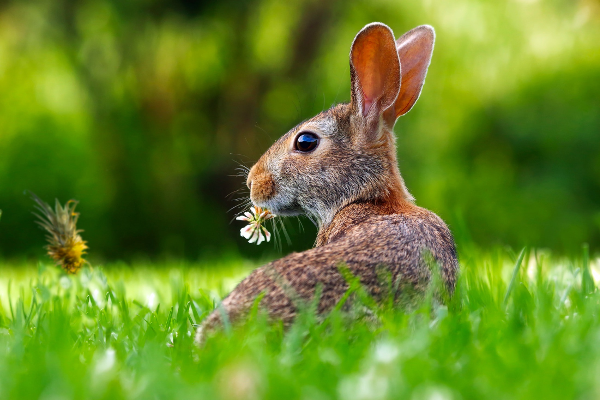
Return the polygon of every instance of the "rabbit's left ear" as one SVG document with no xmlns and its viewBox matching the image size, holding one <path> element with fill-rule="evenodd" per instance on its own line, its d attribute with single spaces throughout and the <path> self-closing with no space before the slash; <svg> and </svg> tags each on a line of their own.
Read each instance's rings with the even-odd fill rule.
<svg viewBox="0 0 600 400">
<path fill-rule="evenodd" d="M 364 27 L 357 35 L 351 47 L 350 60 L 351 82 L 352 97 L 351 102 L 354 113 L 365 119 L 367 131 L 377 130 L 380 118 L 384 111 L 394 104 L 400 89 L 400 64 L 393 33 L 389 27 L 380 23 L 373 23 Z"/>
<path fill-rule="evenodd" d="M 432 26 L 427 25 L 423 25 L 415 28 L 401 36 L 396 42 L 397 51 L 401 66 L 401 86 L 400 91 L 394 105 L 387 110 L 384 116 L 385 120 L 392 126 L 396 119 L 410 111 L 418 99 L 420 95 L 431 60 L 435 38 L 435 32 Z"/>
</svg>

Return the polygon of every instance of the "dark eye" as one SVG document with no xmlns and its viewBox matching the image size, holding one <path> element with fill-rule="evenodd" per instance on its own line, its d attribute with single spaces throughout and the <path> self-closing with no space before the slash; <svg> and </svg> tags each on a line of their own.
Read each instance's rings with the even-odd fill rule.
<svg viewBox="0 0 600 400">
<path fill-rule="evenodd" d="M 309 152 L 315 149 L 319 143 L 319 139 L 314 133 L 308 132 L 303 132 L 296 138 L 295 147 L 297 151 L 304 152 Z"/>
</svg>

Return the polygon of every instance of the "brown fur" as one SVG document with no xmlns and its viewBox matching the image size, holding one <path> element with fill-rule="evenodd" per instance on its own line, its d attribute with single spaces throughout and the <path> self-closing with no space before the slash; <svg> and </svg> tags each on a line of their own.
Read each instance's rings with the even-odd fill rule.
<svg viewBox="0 0 600 400">
<path fill-rule="evenodd" d="M 251 198 L 255 199 L 258 203 L 266 200 L 274 196 L 276 192 L 275 183 L 272 177 L 265 169 L 263 163 L 260 164 L 257 164 L 253 174 L 253 178 L 256 183 L 253 185 L 249 185 L 251 192 Z"/>
<path fill-rule="evenodd" d="M 221 324 L 224 311 L 231 322 L 241 322 L 259 294 L 264 294 L 261 304 L 272 319 L 281 319 L 286 325 L 292 322 L 298 310 L 299 303 L 313 300 L 317 286 L 323 288 L 318 303 L 318 313 L 331 311 L 348 289 L 347 281 L 340 272 L 339 265 L 346 265 L 376 300 L 385 296 L 386 288 L 378 274 L 380 267 L 386 268 L 398 290 L 395 298 L 400 298 L 404 291 L 423 294 L 431 280 L 427 252 L 440 265 L 442 278 L 449 292 L 453 292 L 458 271 L 458 263 L 452 235 L 442 220 L 432 212 L 416 206 L 403 181 L 397 164 L 395 140 L 387 109 L 408 109 L 419 95 L 429 61 L 433 44 L 433 30 L 429 27 L 418 27 L 405 35 L 417 35 L 395 43 L 391 31 L 383 24 L 370 24 L 358 34 L 351 55 L 352 102 L 338 105 L 299 125 L 283 136 L 263 155 L 249 173 L 247 184 L 251 189 L 251 199 L 257 205 L 268 208 L 278 215 L 295 215 L 304 213 L 318 222 L 319 231 L 314 248 L 301 253 L 294 253 L 255 270 L 224 299 L 221 311 L 215 311 L 204 321 L 197 334 L 197 341 L 201 343 L 207 330 L 212 331 Z M 399 55 L 389 51 L 392 45 L 399 45 L 405 51 L 412 41 L 424 48 L 409 48 L 411 57 L 422 58 L 410 63 L 422 69 L 412 73 L 420 82 L 407 81 L 408 94 L 400 86 L 400 63 L 388 59 Z M 314 152 L 300 153 L 293 148 L 298 133 L 311 131 L 321 139 Z M 381 63 L 399 69 L 394 73 L 387 73 L 366 59 L 376 53 L 377 66 Z M 377 74 L 393 77 L 392 82 L 382 84 Z M 369 76 L 370 82 L 360 82 L 357 76 Z M 369 93 L 370 99 L 366 106 L 362 93 Z M 352 59 L 362 61 L 354 66 Z"/>
</svg>

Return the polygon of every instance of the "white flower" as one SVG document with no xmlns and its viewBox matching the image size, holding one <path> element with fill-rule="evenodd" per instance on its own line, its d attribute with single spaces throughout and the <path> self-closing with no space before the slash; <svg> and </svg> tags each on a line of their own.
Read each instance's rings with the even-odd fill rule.
<svg viewBox="0 0 600 400">
<path fill-rule="evenodd" d="M 245 212 L 244 215 L 235 218 L 238 220 L 245 221 L 249 224 L 240 230 L 240 235 L 249 241 L 249 243 L 255 243 L 259 245 L 266 240 L 268 242 L 270 241 L 271 235 L 263 225 L 264 222 L 275 217 L 275 215 L 268 210 L 255 206 L 250 209 L 251 212 Z"/>
</svg>

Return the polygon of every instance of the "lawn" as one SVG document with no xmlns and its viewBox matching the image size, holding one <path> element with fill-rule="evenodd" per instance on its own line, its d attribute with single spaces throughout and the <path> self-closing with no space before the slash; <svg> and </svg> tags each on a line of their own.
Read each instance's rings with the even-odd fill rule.
<svg viewBox="0 0 600 400">
<path fill-rule="evenodd" d="M 455 295 L 447 305 L 439 305 L 429 296 L 421 308 L 408 312 L 397 311 L 388 303 L 375 307 L 359 295 L 377 318 L 352 320 L 335 311 L 318 324 L 311 310 L 305 310 L 287 333 L 277 324 L 267 324 L 262 313 L 255 311 L 244 326 L 227 330 L 209 340 L 201 350 L 193 346 L 194 325 L 202 320 L 218 300 L 255 266 L 237 259 L 205 265 L 194 264 L 136 265 L 114 264 L 83 269 L 77 276 L 67 276 L 52 265 L 0 265 L 0 399 L 181 399 L 204 398 L 227 399 L 375 399 L 398 398 L 432 399 L 531 398 L 598 398 L 600 394 L 600 297 L 595 289 L 594 278 L 600 268 L 600 259 L 590 259 L 585 248 L 577 258 L 556 257 L 547 251 L 525 251 L 519 264 L 519 253 L 504 249 L 483 251 L 470 247 L 461 253 L 462 271 Z"/>
</svg>

